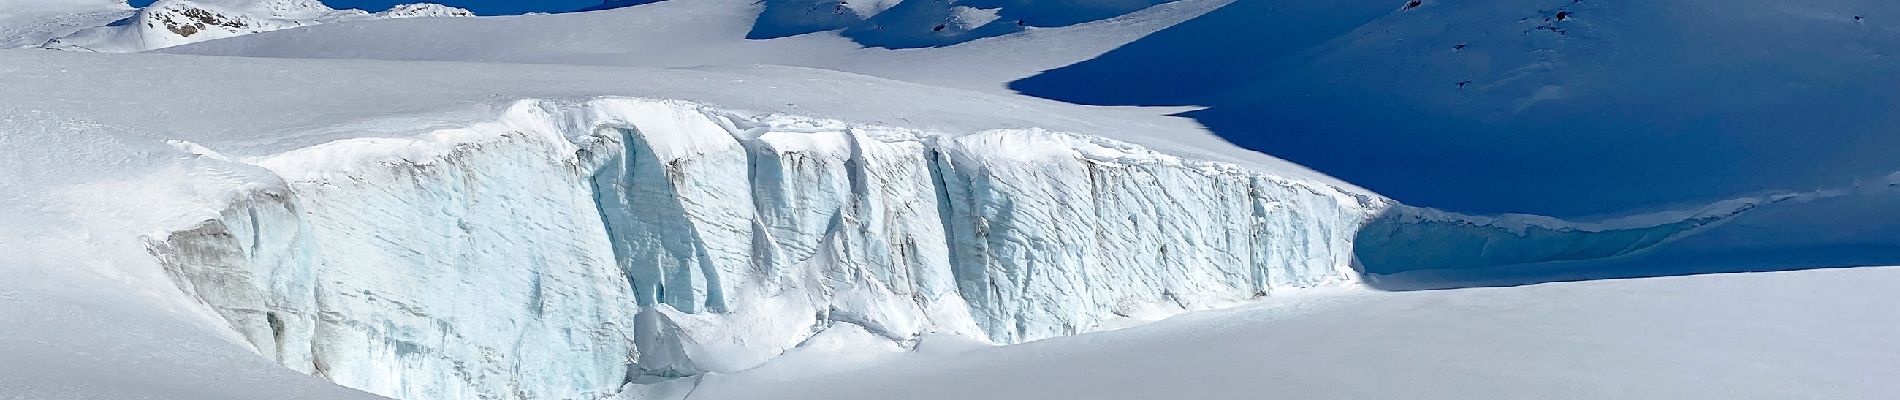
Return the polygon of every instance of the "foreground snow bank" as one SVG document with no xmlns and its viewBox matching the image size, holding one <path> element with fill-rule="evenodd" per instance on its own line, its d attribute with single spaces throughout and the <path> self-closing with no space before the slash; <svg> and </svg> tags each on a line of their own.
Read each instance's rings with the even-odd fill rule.
<svg viewBox="0 0 1900 400">
<path fill-rule="evenodd" d="M 1900 397 L 1900 381 L 1889 379 L 1900 365 L 1900 341 L 1893 340 L 1900 309 L 1891 306 L 1900 277 L 1900 266 L 1787 272 L 1705 275 L 1560 283 L 1505 288 L 1301 295 L 1224 310 L 1195 313 L 1123 330 L 1052 339 L 1015 346 L 933 350 L 940 342 L 930 337 L 910 353 L 808 346 L 758 369 L 735 375 L 708 375 L 692 394 L 694 400 L 851 400 L 1242 399 L 1288 397 L 1313 400 L 1411 399 L 1859 399 Z M 863 359 L 855 368 L 825 368 L 835 359 Z"/>
<path fill-rule="evenodd" d="M 1100 329 L 1112 318 L 1210 308 L 1286 289 L 1352 283 L 1350 234 L 1390 203 L 1325 185 L 1277 178 L 1223 164 L 1190 161 L 1105 139 L 1035 130 L 1000 130 L 959 137 L 782 115 L 751 115 L 671 101 L 606 99 L 576 103 L 523 101 L 495 122 L 408 139 L 352 138 L 247 161 L 283 179 L 240 196 L 220 217 L 154 241 L 152 250 L 184 289 L 224 318 L 260 352 L 286 366 L 371 392 L 396 397 L 584 398 L 612 394 L 625 383 L 752 368 L 835 324 L 848 324 L 901 345 L 933 332 L 1009 344 Z M 211 158 L 210 150 L 180 144 Z"/>
</svg>

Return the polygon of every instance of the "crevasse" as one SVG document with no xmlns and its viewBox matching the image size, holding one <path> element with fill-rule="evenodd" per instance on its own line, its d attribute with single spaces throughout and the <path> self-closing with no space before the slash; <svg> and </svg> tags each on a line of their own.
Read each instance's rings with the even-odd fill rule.
<svg viewBox="0 0 1900 400">
<path fill-rule="evenodd" d="M 626 385 L 755 367 L 834 324 L 849 324 L 904 345 L 926 334 L 956 335 L 1007 344 L 1097 330 L 1112 318 L 1211 308 L 1288 289 L 1353 283 L 1355 234 L 1394 208 L 1392 201 L 1320 183 L 1287 179 L 1226 164 L 1189 160 L 1102 138 L 1036 130 L 998 130 L 958 136 L 783 115 L 756 115 L 682 102 L 615 98 L 578 102 L 522 101 L 496 121 L 404 139 L 355 138 L 243 161 L 268 169 L 285 181 L 239 200 L 219 218 L 153 241 L 151 248 L 181 288 L 214 310 L 265 357 L 343 385 L 397 398 L 596 398 L 612 396 Z"/>
</svg>

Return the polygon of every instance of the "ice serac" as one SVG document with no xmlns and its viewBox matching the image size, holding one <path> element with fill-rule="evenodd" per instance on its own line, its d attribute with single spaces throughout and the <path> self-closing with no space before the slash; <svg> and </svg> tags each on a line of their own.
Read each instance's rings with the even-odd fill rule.
<svg viewBox="0 0 1900 400">
<path fill-rule="evenodd" d="M 1013 343 L 1103 329 L 1109 320 L 1210 308 L 1287 289 L 1354 282 L 1351 235 L 1391 202 L 1321 183 L 1291 180 L 1226 164 L 1188 160 L 1092 136 L 1024 129 L 953 135 L 784 115 L 760 115 L 675 101 L 602 99 L 587 101 L 525 101 L 510 108 L 499 121 L 401 139 L 349 139 L 244 161 L 274 172 L 284 183 L 236 202 L 222 217 L 154 241 L 152 248 L 186 290 L 224 317 L 260 354 L 350 387 L 399 398 L 589 398 L 617 393 L 625 385 L 752 368 L 834 326 L 846 325 L 903 345 L 931 333 Z"/>
<path fill-rule="evenodd" d="M 300 372 L 315 373 L 311 342 L 316 320 L 315 273 L 313 259 L 307 251 L 312 245 L 307 227 L 289 201 L 285 188 L 280 187 L 255 193 L 222 213 L 219 219 L 207 221 L 192 229 L 172 233 L 163 240 L 151 243 L 152 251 L 173 281 L 187 294 L 209 306 L 262 355 Z"/>
<path fill-rule="evenodd" d="M 251 197 L 198 229 L 176 233 L 153 248 L 186 289 L 221 314 L 262 353 L 295 370 L 312 373 L 349 387 L 398 398 L 586 398 L 612 394 L 624 383 L 629 359 L 634 355 L 632 293 L 612 254 L 587 182 L 593 170 L 564 138 L 544 136 L 550 129 L 494 124 L 433 133 L 418 139 L 358 139 L 339 141 L 252 161 L 287 179 L 283 190 Z"/>
<path fill-rule="evenodd" d="M 1104 315 L 1127 315 L 1156 304 L 1184 310 L 1204 309 L 1235 300 L 1268 295 L 1274 288 L 1307 287 L 1353 280 L 1346 237 L 1381 200 L 1350 195 L 1333 188 L 1295 183 L 1222 164 L 1190 161 L 1103 139 L 1057 133 L 1000 131 L 948 140 L 943 148 L 952 236 L 959 245 L 957 271 L 962 292 L 993 339 L 1013 343 L 1092 330 Z"/>
</svg>

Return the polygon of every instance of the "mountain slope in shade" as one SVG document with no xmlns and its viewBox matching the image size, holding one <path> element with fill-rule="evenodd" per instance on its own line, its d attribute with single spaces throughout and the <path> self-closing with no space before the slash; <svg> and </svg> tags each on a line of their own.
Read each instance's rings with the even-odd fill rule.
<svg viewBox="0 0 1900 400">
<path fill-rule="evenodd" d="M 1306 165 L 1412 204 L 1473 213 L 1517 212 L 1568 217 L 1626 213 L 1770 192 L 1842 187 L 1900 171 L 1894 109 L 1900 100 L 1889 88 L 1899 85 L 1900 15 L 1890 2 L 1875 0 L 1782 1 L 1776 0 L 1641 2 L 1577 0 L 1423 1 L 1409 9 L 1394 1 L 1241 1 L 1092 59 L 1011 84 L 1024 94 L 1086 104 L 1115 105 L 1197 105 L 1209 108 L 1186 114 L 1237 144 Z"/>
</svg>

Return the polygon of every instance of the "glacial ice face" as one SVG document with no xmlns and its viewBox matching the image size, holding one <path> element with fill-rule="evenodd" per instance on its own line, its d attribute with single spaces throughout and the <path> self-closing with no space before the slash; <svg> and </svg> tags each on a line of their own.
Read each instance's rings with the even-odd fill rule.
<svg viewBox="0 0 1900 400">
<path fill-rule="evenodd" d="M 945 188 L 959 289 L 993 340 L 1018 342 L 1088 331 L 1105 315 L 1127 315 L 1143 305 L 1166 304 L 1183 309 L 1204 309 L 1225 301 L 1268 295 L 1274 288 L 1307 287 L 1352 280 L 1348 235 L 1381 200 L 1348 195 L 1329 187 L 1308 186 L 1218 164 L 1190 162 L 1105 140 L 1039 132 L 995 132 L 947 140 L 939 160 L 946 172 Z"/>
<path fill-rule="evenodd" d="M 579 165 L 573 145 L 502 126 L 440 132 L 418 140 L 365 139 L 336 142 L 255 161 L 287 178 L 286 186 L 238 203 L 220 219 L 171 236 L 153 249 L 186 290 L 220 313 L 263 354 L 297 371 L 317 374 L 342 385 L 396 398 L 587 398 L 611 394 L 621 386 L 634 351 L 632 293 L 616 264 L 586 181 L 592 166 Z"/>
<path fill-rule="evenodd" d="M 284 185 L 241 200 L 219 219 L 155 242 L 152 247 L 185 289 L 223 316 L 266 357 L 351 387 L 399 398 L 590 398 L 615 393 L 624 384 L 752 368 L 838 323 L 901 343 L 935 332 L 1009 344 L 1100 329 L 1104 320 L 1158 309 L 1181 312 L 1262 296 L 1279 289 L 1353 282 L 1351 234 L 1390 202 L 1317 183 L 1292 181 L 1228 165 L 1187 160 L 1104 139 L 1034 130 L 1001 130 L 954 137 L 909 130 L 778 115 L 759 116 L 672 101 L 606 99 L 577 103 L 523 101 L 498 121 L 406 139 L 349 139 L 249 161 L 284 177 Z"/>
<path fill-rule="evenodd" d="M 152 251 L 173 281 L 188 295 L 201 300 L 231 324 L 232 328 L 262 355 L 300 372 L 315 372 L 311 343 L 316 317 L 314 260 L 307 251 L 312 245 L 308 229 L 282 191 L 266 191 L 238 202 L 215 220 L 207 221 L 192 229 L 172 233 L 164 240 L 151 242 Z"/>
</svg>

